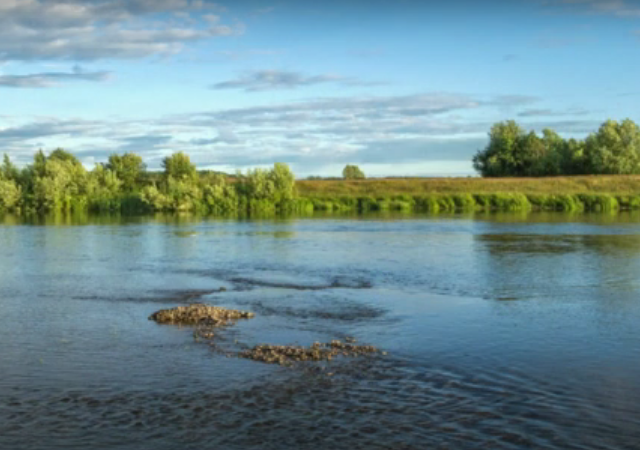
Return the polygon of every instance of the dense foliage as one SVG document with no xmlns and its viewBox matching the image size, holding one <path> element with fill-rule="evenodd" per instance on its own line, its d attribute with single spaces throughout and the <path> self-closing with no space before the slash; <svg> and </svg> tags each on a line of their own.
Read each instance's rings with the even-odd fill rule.
<svg viewBox="0 0 640 450">
<path fill-rule="evenodd" d="M 597 132 L 590 134 L 585 140 L 564 139 L 552 130 L 544 129 L 541 137 L 534 132 L 527 133 L 514 121 L 502 122 L 494 125 L 489 134 L 489 143 L 485 148 L 477 153 L 473 159 L 474 168 L 484 177 L 528 176 L 547 176 L 593 174 L 640 174 L 640 128 L 632 121 L 627 119 L 619 123 L 610 119 L 602 124 Z"/>
<path fill-rule="evenodd" d="M 239 173 L 234 177 L 214 172 L 198 172 L 185 153 L 176 153 L 163 160 L 163 174 L 148 172 L 140 156 L 135 154 L 111 155 L 106 164 L 99 164 L 88 172 L 76 157 L 60 148 L 47 155 L 40 151 L 34 157 L 33 163 L 19 170 L 5 154 L 0 170 L 0 210 L 31 212 L 112 211 L 123 212 L 184 211 L 210 213 L 239 213 L 257 211 L 276 212 L 295 208 L 295 177 L 286 164 L 276 163 L 272 169 L 256 169 L 245 174 Z"/>
</svg>

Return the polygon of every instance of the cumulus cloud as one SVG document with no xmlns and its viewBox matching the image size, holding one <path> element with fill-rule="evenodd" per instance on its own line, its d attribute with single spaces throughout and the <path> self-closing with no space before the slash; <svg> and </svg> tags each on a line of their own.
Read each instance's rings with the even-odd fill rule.
<svg viewBox="0 0 640 450">
<path fill-rule="evenodd" d="M 259 71 L 255 71 L 244 74 L 234 79 L 216 83 L 211 86 L 214 89 L 240 89 L 249 92 L 284 89 L 294 89 L 300 87 L 321 84 L 332 83 L 350 86 L 373 85 L 379 83 L 370 83 L 364 82 L 358 79 L 329 74 L 308 76 L 298 72 L 274 70 L 263 70 Z"/>
<path fill-rule="evenodd" d="M 19 60 L 23 61 L 48 59 L 77 60 L 93 60 L 107 58 L 135 58 L 153 55 L 177 53 L 189 42 L 242 32 L 241 25 L 232 26 L 221 23 L 216 15 L 206 14 L 206 11 L 217 11 L 218 7 L 210 3 L 195 0 L 0 0 L 0 60 Z"/>
<path fill-rule="evenodd" d="M 52 87 L 62 83 L 79 81 L 100 82 L 105 81 L 111 77 L 111 72 L 104 71 L 88 72 L 77 66 L 70 72 L 49 72 L 21 75 L 0 75 L 0 87 L 15 88 L 43 88 Z"/>
</svg>

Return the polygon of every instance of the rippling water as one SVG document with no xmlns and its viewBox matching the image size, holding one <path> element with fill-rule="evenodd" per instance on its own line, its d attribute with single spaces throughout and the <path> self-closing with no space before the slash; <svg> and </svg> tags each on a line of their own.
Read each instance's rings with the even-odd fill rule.
<svg viewBox="0 0 640 450">
<path fill-rule="evenodd" d="M 0 448 L 13 449 L 394 448 L 506 448 L 611 449 L 640 448 L 640 219 L 634 216 L 535 214 L 527 216 L 509 215 L 335 218 L 250 221 L 225 221 L 182 218 L 94 219 L 23 223 L 10 216 L 0 220 Z M 389 355 L 334 361 L 321 368 L 305 365 L 292 369 L 219 355 L 205 343 L 194 341 L 190 328 L 157 325 L 146 318 L 157 309 L 200 301 L 254 311 L 257 318 L 241 322 L 221 335 L 224 346 L 301 343 L 353 337 L 387 351 Z"/>
</svg>

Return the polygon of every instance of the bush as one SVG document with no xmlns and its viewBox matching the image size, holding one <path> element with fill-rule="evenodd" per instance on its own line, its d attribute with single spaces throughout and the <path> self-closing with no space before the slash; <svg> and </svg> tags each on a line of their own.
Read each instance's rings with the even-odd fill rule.
<svg viewBox="0 0 640 450">
<path fill-rule="evenodd" d="M 586 210 L 593 211 L 602 212 L 613 211 L 617 210 L 619 206 L 618 202 L 615 197 L 610 195 L 604 194 L 579 194 L 578 197 L 583 204 Z"/>
<path fill-rule="evenodd" d="M 548 211 L 561 211 L 572 212 L 584 210 L 584 205 L 579 198 L 573 195 L 556 195 L 534 194 L 527 195 L 527 197 L 532 206 L 538 209 Z"/>
<path fill-rule="evenodd" d="M 477 204 L 483 209 L 488 210 L 511 211 L 522 211 L 531 209 L 531 204 L 525 195 L 520 193 L 496 193 L 492 194 L 477 194 L 473 196 Z"/>
</svg>

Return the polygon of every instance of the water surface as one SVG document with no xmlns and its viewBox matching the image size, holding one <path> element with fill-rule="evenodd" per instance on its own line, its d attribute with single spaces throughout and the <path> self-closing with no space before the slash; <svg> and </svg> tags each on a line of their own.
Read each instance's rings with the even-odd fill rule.
<svg viewBox="0 0 640 450">
<path fill-rule="evenodd" d="M 242 221 L 174 217 L 19 220 L 8 216 L 0 221 L 0 449 L 335 448 L 506 448 L 605 449 L 638 448 L 640 441 L 640 222 L 636 215 L 565 215 L 559 214 L 448 216 L 374 216 Z M 389 355 L 333 362 L 323 371 L 302 367 L 294 370 L 218 355 L 206 344 L 194 342 L 191 329 L 158 325 L 146 319 L 155 310 L 198 301 L 255 311 L 257 318 L 239 323 L 225 333 L 226 344 L 291 343 L 306 344 L 351 336 L 387 351 Z"/>
</svg>

